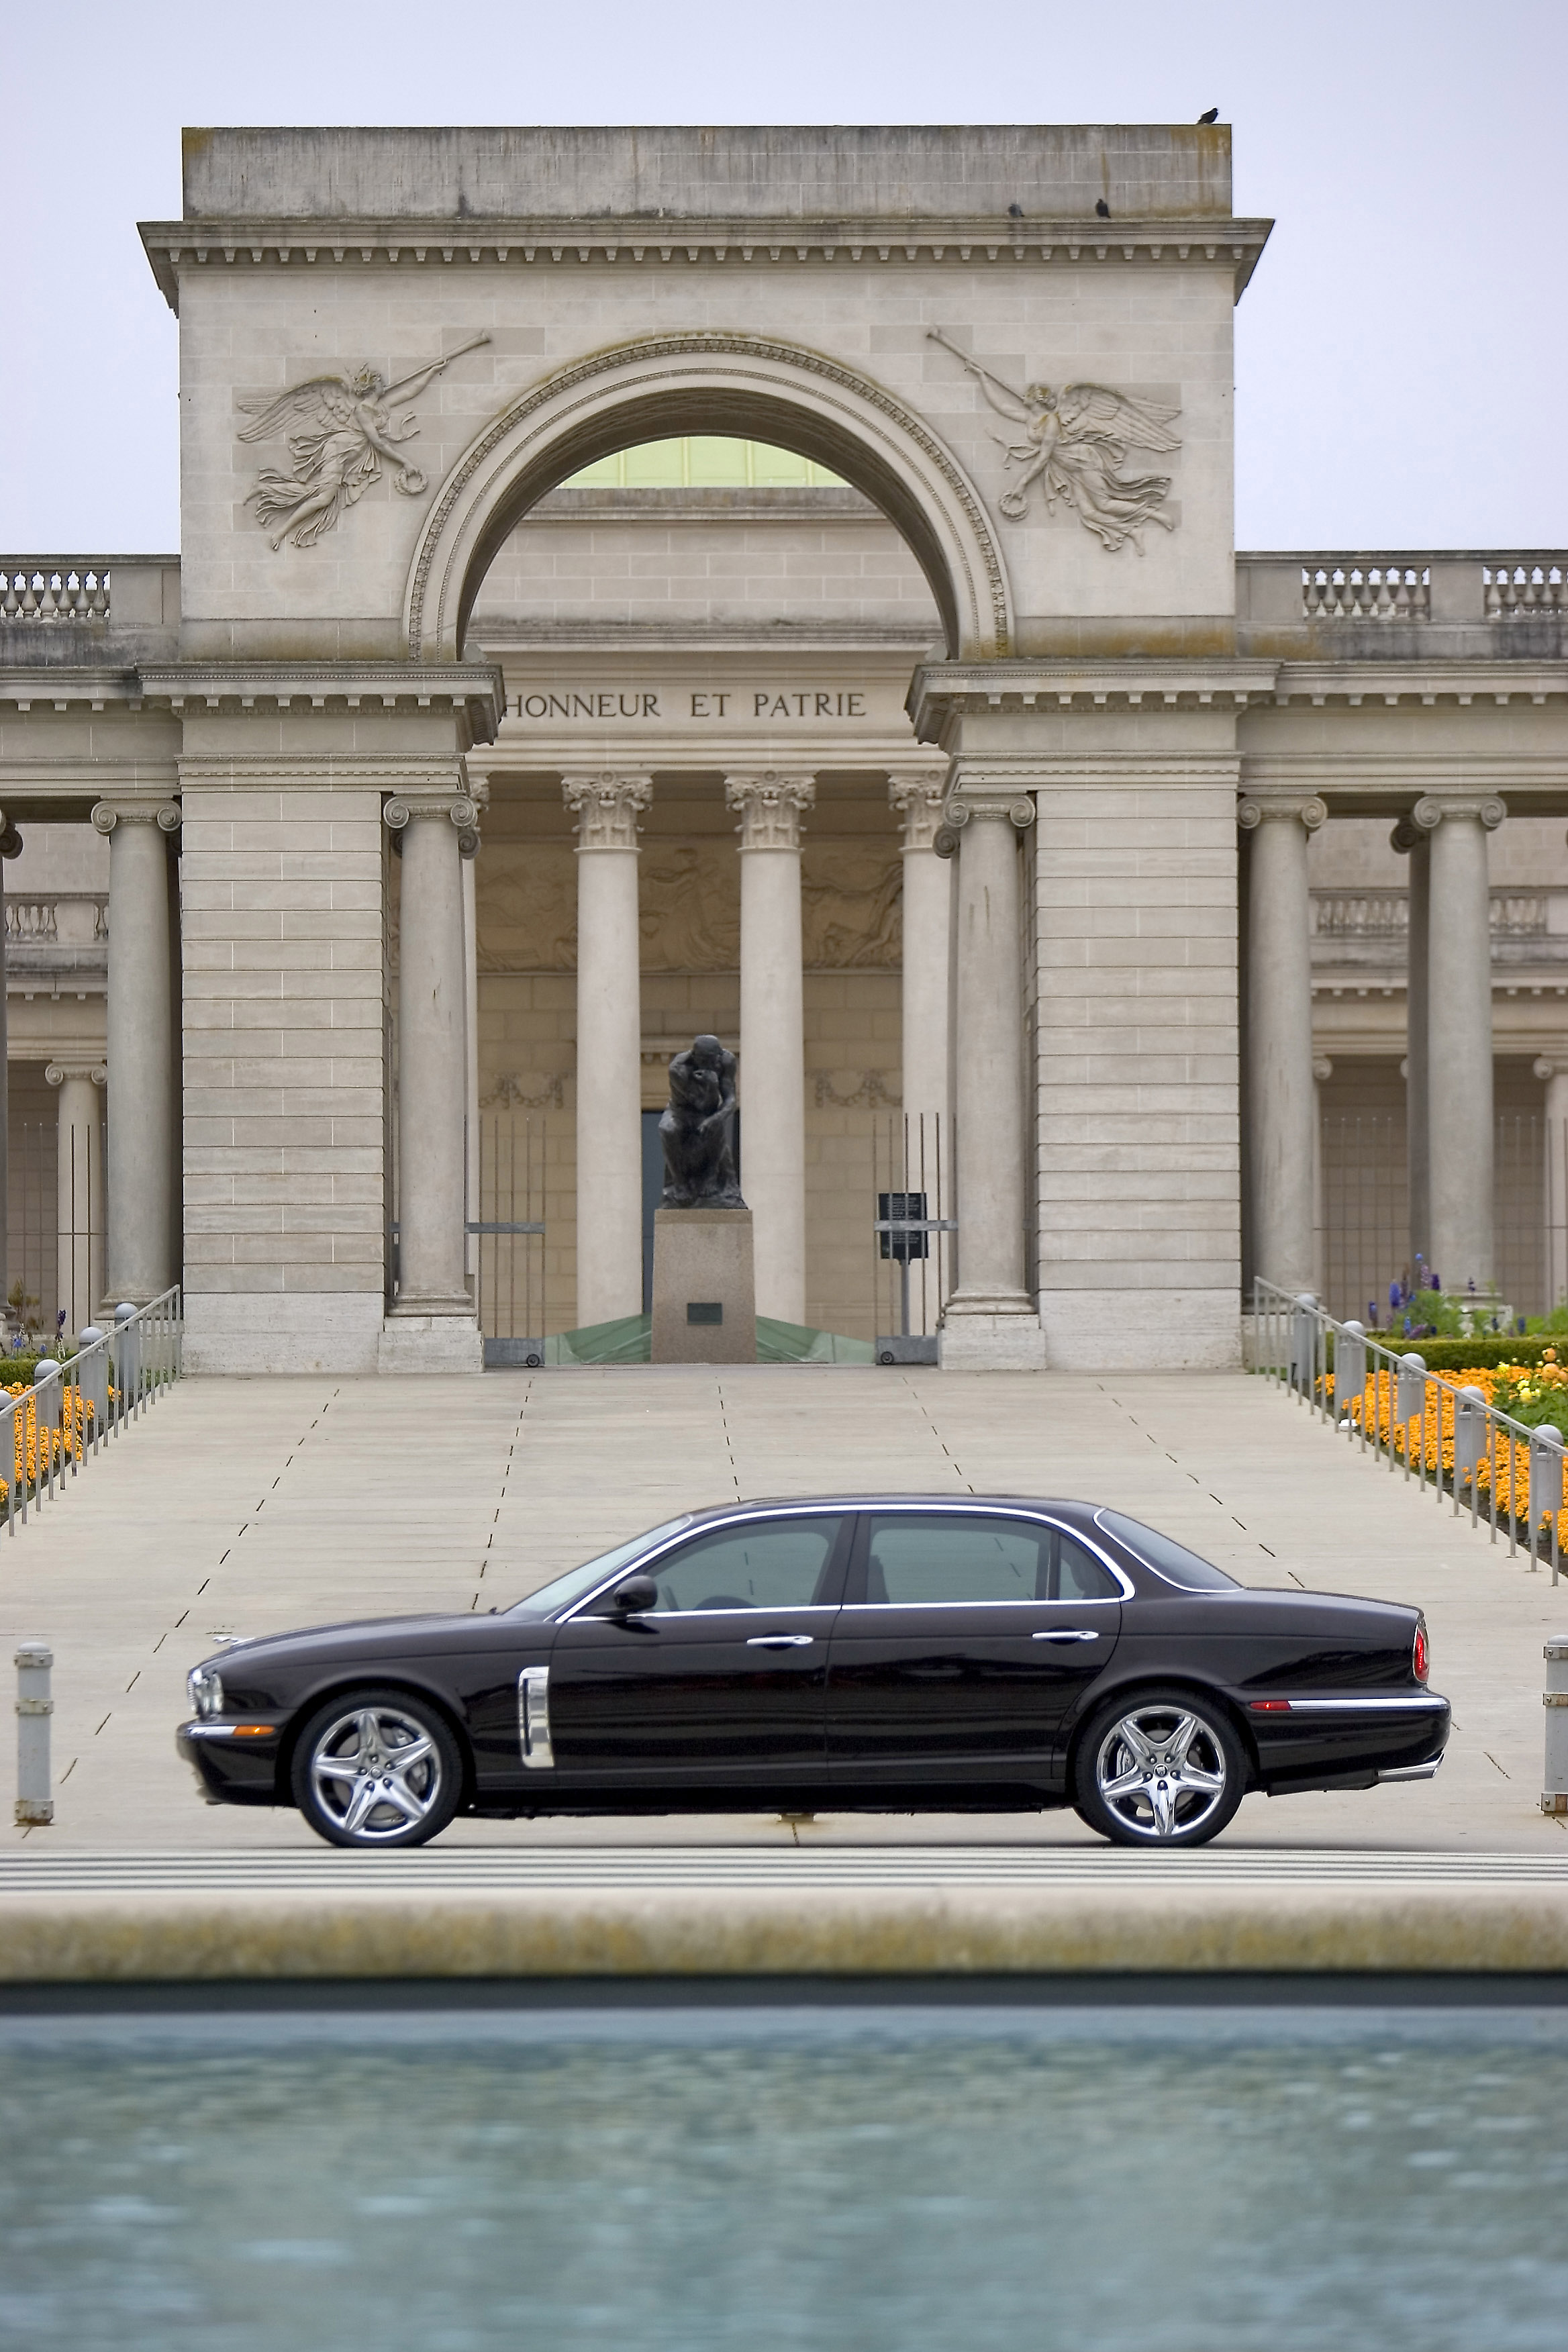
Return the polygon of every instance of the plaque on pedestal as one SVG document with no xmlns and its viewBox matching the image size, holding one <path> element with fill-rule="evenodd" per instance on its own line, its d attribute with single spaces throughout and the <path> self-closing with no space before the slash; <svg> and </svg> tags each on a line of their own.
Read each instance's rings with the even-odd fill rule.
<svg viewBox="0 0 1568 2352">
<path fill-rule="evenodd" d="M 651 1360 L 655 1363 L 755 1363 L 756 1329 L 752 1212 L 746 1208 L 658 1209 L 655 1214 L 654 1269 Z"/>
</svg>

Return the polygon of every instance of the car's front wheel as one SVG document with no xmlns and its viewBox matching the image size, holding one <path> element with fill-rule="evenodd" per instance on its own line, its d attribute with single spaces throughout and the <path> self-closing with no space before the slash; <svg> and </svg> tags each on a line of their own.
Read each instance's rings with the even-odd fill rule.
<svg viewBox="0 0 1568 2352">
<path fill-rule="evenodd" d="M 461 1792 L 461 1763 L 457 1744 L 447 1723 L 434 1707 L 406 1694 L 390 1689 L 367 1688 L 349 1692 L 323 1706 L 305 1726 L 296 1748 L 291 1776 L 295 1803 L 320 1837 L 337 1845 L 359 1848 L 406 1847 L 426 1843 L 449 1825 Z"/>
<path fill-rule="evenodd" d="M 1152 1689 L 1119 1696 L 1100 1708 L 1087 1727 L 1078 1753 L 1075 1798 L 1079 1817 L 1102 1835 L 1121 1845 L 1166 1847 L 1198 1845 L 1216 1836 L 1234 1817 L 1245 1790 L 1245 1763 L 1238 1738 L 1221 1709 L 1181 1691 Z"/>
</svg>

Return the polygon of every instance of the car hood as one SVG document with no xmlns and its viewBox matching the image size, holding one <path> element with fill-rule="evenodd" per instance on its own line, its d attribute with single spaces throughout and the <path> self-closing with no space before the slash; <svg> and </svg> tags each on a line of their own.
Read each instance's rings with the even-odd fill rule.
<svg viewBox="0 0 1568 2352">
<path fill-rule="evenodd" d="M 242 1661 L 247 1666 L 285 1655 L 291 1657 L 326 1656 L 340 1649 L 373 1655 L 392 1655 L 406 1638 L 408 1644 L 421 1649 L 470 1647 L 481 1637 L 477 1630 L 492 1622 L 489 1613 L 432 1612 L 334 1622 L 294 1629 L 232 1643 L 200 1663 L 226 1676 Z"/>
</svg>

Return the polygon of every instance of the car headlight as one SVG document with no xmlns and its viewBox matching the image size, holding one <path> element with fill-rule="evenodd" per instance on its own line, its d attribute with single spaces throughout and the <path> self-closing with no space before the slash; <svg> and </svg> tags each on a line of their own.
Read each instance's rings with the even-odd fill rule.
<svg viewBox="0 0 1568 2352">
<path fill-rule="evenodd" d="M 224 1707 L 224 1691 L 220 1675 L 212 1667 L 196 1667 L 190 1672 L 187 1682 L 190 1706 L 192 1713 L 204 1719 L 220 1715 Z"/>
</svg>

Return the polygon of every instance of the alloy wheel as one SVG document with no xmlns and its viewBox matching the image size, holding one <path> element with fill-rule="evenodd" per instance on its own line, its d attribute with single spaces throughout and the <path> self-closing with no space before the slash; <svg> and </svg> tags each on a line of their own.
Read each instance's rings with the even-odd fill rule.
<svg viewBox="0 0 1568 2352">
<path fill-rule="evenodd" d="M 1144 1841 L 1193 1840 L 1226 1803 L 1231 1772 L 1224 1741 L 1202 1715 L 1170 1702 L 1139 1704 L 1109 1725 L 1095 1755 L 1095 1788 L 1104 1808 L 1126 1833 Z"/>
<path fill-rule="evenodd" d="M 326 1725 L 313 1743 L 307 1766 L 312 1793 L 323 1816 L 344 1843 L 370 1844 L 405 1841 L 410 1830 L 422 1825 L 443 1801 L 444 1760 L 434 1738 L 417 1717 L 382 1703 L 355 1706 Z"/>
</svg>

